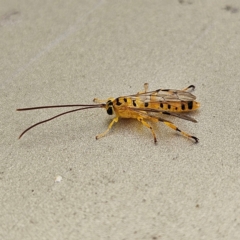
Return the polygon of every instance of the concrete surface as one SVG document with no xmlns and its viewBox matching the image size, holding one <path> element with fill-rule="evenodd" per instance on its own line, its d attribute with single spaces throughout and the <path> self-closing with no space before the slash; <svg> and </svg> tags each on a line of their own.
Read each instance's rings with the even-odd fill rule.
<svg viewBox="0 0 240 240">
<path fill-rule="evenodd" d="M 0 0 L 0 78 L 1 130 L 0 186 L 0 239 L 191 239 L 240 239 L 240 99 L 240 0 L 182 0 L 122 1 L 112 0 L 32 1 Z M 101 109 L 88 110 L 64 116 L 29 131 L 21 140 L 17 139 L 21 132 L 32 124 L 58 113 L 63 109 L 51 109 L 16 113 L 16 108 L 46 105 L 80 103 L 91 104 L 94 97 L 103 99 L 136 93 L 143 89 L 144 82 L 149 82 L 150 89 L 165 88 L 181 89 L 191 84 L 196 85 L 195 95 L 201 103 L 201 109 L 190 115 L 198 120 L 197 124 L 178 119 L 170 119 L 182 129 L 198 137 L 200 142 L 195 144 L 172 131 L 162 124 L 154 124 L 159 144 L 154 145 L 151 133 L 135 120 L 120 121 L 105 138 L 95 141 L 95 135 L 105 130 L 111 118 Z"/>
</svg>

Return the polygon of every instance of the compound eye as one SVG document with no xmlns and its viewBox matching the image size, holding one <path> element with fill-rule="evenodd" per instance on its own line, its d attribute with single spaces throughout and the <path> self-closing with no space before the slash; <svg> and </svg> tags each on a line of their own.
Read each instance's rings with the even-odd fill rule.
<svg viewBox="0 0 240 240">
<path fill-rule="evenodd" d="M 110 116 L 111 115 L 113 114 L 113 108 L 112 107 L 108 107 L 107 112 Z"/>
</svg>

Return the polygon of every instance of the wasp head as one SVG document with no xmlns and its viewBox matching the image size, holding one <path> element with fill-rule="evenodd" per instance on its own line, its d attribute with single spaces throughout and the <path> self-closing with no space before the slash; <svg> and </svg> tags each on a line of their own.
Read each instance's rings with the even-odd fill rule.
<svg viewBox="0 0 240 240">
<path fill-rule="evenodd" d="M 105 107 L 107 112 L 109 115 L 113 115 L 114 111 L 113 102 L 114 99 L 113 98 L 109 98 L 107 102 L 106 103 Z"/>
</svg>

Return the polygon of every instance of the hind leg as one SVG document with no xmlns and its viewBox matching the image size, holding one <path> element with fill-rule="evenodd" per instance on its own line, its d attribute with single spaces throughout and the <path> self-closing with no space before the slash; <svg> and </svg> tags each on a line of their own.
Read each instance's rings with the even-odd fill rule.
<svg viewBox="0 0 240 240">
<path fill-rule="evenodd" d="M 188 138 L 193 139 L 196 143 L 200 140 L 198 138 L 187 133 L 181 130 L 175 125 L 171 122 L 166 120 L 159 117 L 151 116 L 149 116 L 148 119 L 154 122 L 158 121 L 162 122 L 167 126 L 182 134 L 184 136 Z"/>
<path fill-rule="evenodd" d="M 182 91 L 189 92 L 190 92 L 194 91 L 195 87 L 194 85 L 191 85 L 186 88 L 182 89 Z"/>
<path fill-rule="evenodd" d="M 160 118 L 157 119 L 162 122 L 169 127 L 180 133 L 184 136 L 188 138 L 189 138 L 193 139 L 197 144 L 199 140 L 197 137 L 190 135 L 187 133 L 179 129 L 177 126 L 170 122 Z"/>
</svg>

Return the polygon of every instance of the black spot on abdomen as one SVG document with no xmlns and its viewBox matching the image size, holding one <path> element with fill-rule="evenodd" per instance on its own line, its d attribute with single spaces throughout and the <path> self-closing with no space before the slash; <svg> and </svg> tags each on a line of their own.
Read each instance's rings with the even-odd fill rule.
<svg viewBox="0 0 240 240">
<path fill-rule="evenodd" d="M 191 102 L 188 102 L 188 108 L 190 111 L 193 107 L 193 101 L 189 101 Z"/>
</svg>

